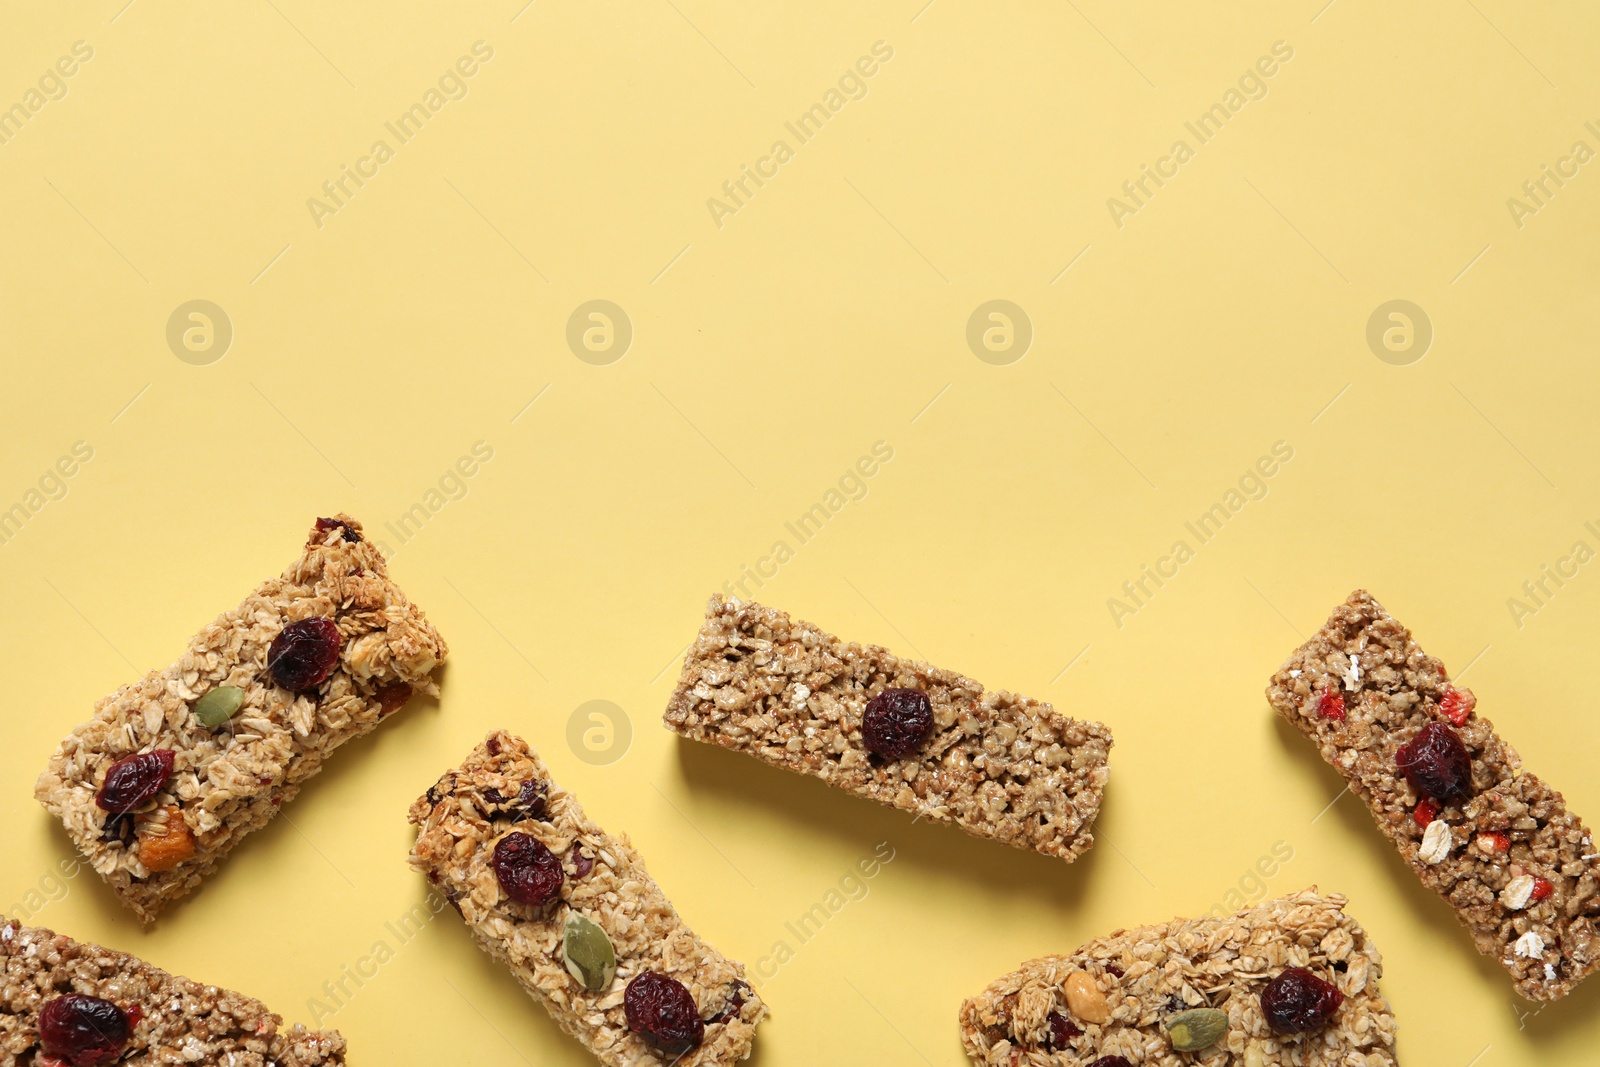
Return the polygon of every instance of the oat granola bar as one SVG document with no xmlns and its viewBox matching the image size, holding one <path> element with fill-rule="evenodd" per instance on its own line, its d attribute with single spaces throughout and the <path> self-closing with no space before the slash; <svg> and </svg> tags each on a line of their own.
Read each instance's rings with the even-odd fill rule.
<svg viewBox="0 0 1600 1067">
<path fill-rule="evenodd" d="M 523 988 L 607 1067 L 708 1067 L 737 1062 L 750 1056 L 756 1027 L 767 1011 L 764 1003 L 745 980 L 743 964 L 725 958 L 684 924 L 625 836 L 612 836 L 587 818 L 576 797 L 554 782 L 542 760 L 518 737 L 496 730 L 411 806 L 408 820 L 419 828 L 409 862 L 439 888 L 464 919 L 481 948 L 511 969 Z"/>
<path fill-rule="evenodd" d="M 686 737 L 746 753 L 774 766 L 815 776 L 847 792 L 938 821 L 954 823 L 968 833 L 1072 861 L 1093 846 L 1091 828 L 1100 808 L 1112 738 L 1105 725 L 1061 716 L 1049 704 L 1003 691 L 987 692 L 979 682 L 923 662 L 903 659 L 880 647 L 844 641 L 779 610 L 717 596 L 711 599 L 704 625 L 686 657 L 680 680 L 664 716 L 667 727 Z"/>
<path fill-rule="evenodd" d="M 265 825 L 338 746 L 369 731 L 417 692 L 438 693 L 431 674 L 447 654 L 445 642 L 387 575 L 386 560 L 353 519 L 342 515 L 316 521 L 301 557 L 279 577 L 267 581 L 192 639 L 179 661 L 98 701 L 93 717 L 65 738 L 36 784 L 35 797 L 62 821 L 78 848 L 130 909 L 148 923 L 164 905 L 192 890 L 246 834 Z"/>
<path fill-rule="evenodd" d="M 248 1067 L 334 1067 L 345 1064 L 345 1041 L 337 1031 L 308 1031 L 302 1024 L 280 1033 L 282 1019 L 253 998 L 170 974 L 133 956 L 11 921 L 0 927 L 0 956 L 4 969 L 0 1000 L 0 1066 L 67 1067 L 77 1063 L 118 1064 L 133 1067 L 188 1063 Z"/>
<path fill-rule="evenodd" d="M 1396 1023 L 1377 987 L 1382 958 L 1360 926 L 1344 913 L 1345 897 L 1318 895 L 1314 888 L 1221 917 L 1182 920 L 1110 934 L 1070 953 L 1032 960 L 963 1004 L 959 1017 L 963 1043 L 972 1062 L 990 1067 L 1173 1067 L 1198 1061 L 1220 1067 L 1393 1067 Z"/>
<path fill-rule="evenodd" d="M 1317 744 L 1324 759 L 1338 769 L 1421 880 L 1447 900 L 1482 952 L 1498 960 L 1513 975 L 1517 991 L 1529 999 L 1558 1000 L 1600 964 L 1600 864 L 1591 831 L 1567 809 L 1562 794 L 1522 768 L 1519 756 L 1475 710 L 1476 697 L 1467 689 L 1453 685 L 1439 660 L 1423 652 L 1407 630 L 1365 591 L 1358 590 L 1334 611 L 1327 624 L 1293 654 L 1273 678 L 1266 693 L 1273 707 Z"/>
</svg>

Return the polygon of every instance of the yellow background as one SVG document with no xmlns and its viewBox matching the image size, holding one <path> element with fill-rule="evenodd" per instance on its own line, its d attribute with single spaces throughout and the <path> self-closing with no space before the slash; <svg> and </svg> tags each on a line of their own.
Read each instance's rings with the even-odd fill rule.
<svg viewBox="0 0 1600 1067">
<path fill-rule="evenodd" d="M 746 5 L 697 1 L 411 5 L 103 3 L 12 6 L 0 46 L 0 106 L 18 101 L 80 39 L 94 54 L 0 151 L 6 446 L 0 464 L 0 507 L 18 502 L 77 440 L 95 455 L 0 551 L 0 641 L 7 666 L 2 904 L 20 907 L 71 847 L 29 794 L 50 750 L 104 692 L 174 658 L 193 631 L 293 558 L 311 517 L 345 508 L 376 529 L 414 507 L 479 440 L 494 457 L 394 555 L 392 572 L 453 645 L 442 692 L 351 748 L 197 894 L 144 932 L 89 873 L 29 913 L 34 921 L 257 996 L 292 1020 L 425 894 L 406 864 L 408 803 L 494 725 L 525 733 L 604 826 L 631 834 L 687 920 L 728 954 L 754 965 L 881 840 L 897 857 L 770 980 L 756 1063 L 958 1063 L 957 1005 L 1024 959 L 1130 925 L 1201 913 L 1237 892 L 1342 891 L 1381 949 L 1408 1062 L 1493 1067 L 1589 1062 L 1600 1039 L 1600 980 L 1534 1016 L 1369 825 L 1342 784 L 1264 703 L 1266 677 L 1354 586 L 1367 586 L 1480 694 L 1480 707 L 1581 813 L 1600 819 L 1591 649 L 1600 630 L 1600 580 L 1591 564 L 1520 621 L 1506 603 L 1600 521 L 1594 340 L 1600 164 L 1590 163 L 1519 229 L 1505 202 L 1600 122 L 1599 17 L 1572 1 L 1528 10 L 1505 1 L 1192 4 L 1155 13 L 1104 3 Z M 971 839 L 669 735 L 658 722 L 707 597 L 785 539 L 796 549 L 758 596 L 850 638 L 876 641 L 1110 724 L 1117 742 L 1098 848 L 1074 866 Z M 357 1063 L 590 1063 L 445 912 L 333 1015 Z M 705 204 L 881 40 L 894 58 L 719 229 Z M 481 39 L 494 57 L 320 229 L 306 204 Z M 1121 229 L 1106 205 L 1279 40 L 1295 54 Z M 1424 307 L 1436 336 L 1420 362 L 1390 366 L 1367 348 L 1367 317 L 1392 298 Z M 564 341 L 573 308 L 601 297 L 626 309 L 635 338 L 620 362 L 588 365 Z M 1035 339 L 1019 362 L 990 366 L 966 346 L 967 317 L 990 298 L 1025 308 Z M 221 305 L 235 333 L 221 361 L 194 367 L 167 348 L 167 318 L 193 298 Z M 616 763 L 586 763 L 565 740 L 574 708 L 600 698 L 626 710 L 634 741 Z M 1184 530 L 1280 440 L 1294 457 L 1203 547 Z M 804 546 L 784 531 L 880 440 L 894 457 Z M 1195 556 L 1120 628 L 1106 602 L 1183 537 Z M 1261 885 L 1250 874 L 1280 841 L 1294 856 Z"/>
</svg>

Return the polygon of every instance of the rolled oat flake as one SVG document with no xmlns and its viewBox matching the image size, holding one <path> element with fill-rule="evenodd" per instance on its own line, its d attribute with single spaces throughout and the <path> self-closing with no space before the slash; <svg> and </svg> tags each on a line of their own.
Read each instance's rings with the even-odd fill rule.
<svg viewBox="0 0 1600 1067">
<path fill-rule="evenodd" d="M 573 913 L 567 919 L 564 929 L 563 953 L 565 965 L 570 974 L 589 991 L 600 991 L 610 985 L 616 970 L 616 958 L 613 945 L 605 931 L 583 915 Z"/>
<path fill-rule="evenodd" d="M 1174 1049 L 1178 1051 L 1198 1051 L 1209 1047 L 1221 1039 L 1228 1029 L 1228 1016 L 1220 1010 L 1208 1008 L 1198 1008 L 1185 1011 L 1175 1016 L 1166 1023 L 1170 1040 Z"/>
</svg>

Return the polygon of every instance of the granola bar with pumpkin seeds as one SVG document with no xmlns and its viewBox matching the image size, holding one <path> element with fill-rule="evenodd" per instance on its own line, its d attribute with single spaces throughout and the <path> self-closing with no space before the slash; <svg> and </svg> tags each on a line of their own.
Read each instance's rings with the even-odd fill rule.
<svg viewBox="0 0 1600 1067">
<path fill-rule="evenodd" d="M 369 732 L 417 692 L 437 694 L 433 673 L 448 653 L 445 641 L 388 577 L 386 560 L 355 520 L 343 514 L 315 522 L 300 558 L 194 637 L 178 661 L 98 701 L 93 717 L 65 738 L 36 784 L 35 797 L 63 823 L 77 847 L 126 905 L 147 923 L 167 904 L 193 890 L 244 836 L 266 824 L 339 745 Z"/>
<path fill-rule="evenodd" d="M 1364 590 L 1357 590 L 1272 678 L 1266 695 L 1275 709 L 1315 743 L 1324 759 L 1340 771 L 1416 875 L 1450 904 L 1482 954 L 1498 960 L 1513 977 L 1517 991 L 1527 999 L 1558 1000 L 1600 966 L 1600 856 L 1591 831 L 1567 808 L 1562 794 L 1522 767 L 1520 757 L 1476 711 L 1477 698 L 1468 689 L 1453 685 L 1440 660 L 1423 652 L 1409 631 Z"/>
<path fill-rule="evenodd" d="M 175 976 L 133 956 L 12 921 L 0 927 L 0 1065 L 31 1064 L 35 1067 L 63 1067 L 78 1063 L 115 1063 L 129 1067 L 154 1067 L 158 1064 L 199 1063 L 240 1067 L 341 1067 L 345 1062 L 345 1041 L 337 1031 L 308 1031 L 301 1023 L 281 1032 L 282 1019 L 258 1001 L 238 993 Z"/>
<path fill-rule="evenodd" d="M 1110 731 L 1098 722 L 1069 719 L 1046 703 L 1003 691 L 988 692 L 976 680 L 918 661 L 903 659 L 881 647 L 847 642 L 777 609 L 717 596 L 711 599 L 703 626 L 690 649 L 664 718 L 667 727 L 687 738 L 743 752 L 769 764 L 819 778 L 851 794 L 959 827 L 970 834 L 1071 861 L 1093 846 L 1092 832 L 1109 772 Z"/>
<path fill-rule="evenodd" d="M 1396 1022 L 1377 987 L 1382 957 L 1358 923 L 1344 913 L 1344 896 L 1318 896 L 1315 887 L 1222 917 L 1204 917 L 1115 932 L 1067 954 L 1031 960 L 963 1004 L 958 1015 L 962 1040 L 971 1061 L 986 1067 L 1086 1067 L 1099 1064 L 1178 1066 L 1195 1062 L 1260 1067 L 1291 1063 L 1304 1067 L 1394 1067 Z"/>
<path fill-rule="evenodd" d="M 439 888 L 465 921 L 482 949 L 505 965 L 560 1026 L 609 1067 L 712 1067 L 746 1059 L 767 1006 L 746 982 L 743 964 L 727 959 L 684 924 L 625 835 L 613 836 L 587 818 L 576 797 L 553 781 L 543 761 L 522 739 L 497 729 L 411 806 L 408 820 L 419 829 L 409 863 Z"/>
</svg>

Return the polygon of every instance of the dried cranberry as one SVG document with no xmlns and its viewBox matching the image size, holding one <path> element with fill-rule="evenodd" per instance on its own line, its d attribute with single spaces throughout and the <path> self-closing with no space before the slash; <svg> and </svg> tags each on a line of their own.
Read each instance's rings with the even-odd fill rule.
<svg viewBox="0 0 1600 1067">
<path fill-rule="evenodd" d="M 326 617 L 311 617 L 285 626 L 270 644 L 267 666 L 277 684 L 291 691 L 303 691 L 321 684 L 332 672 L 338 662 L 342 639 L 333 620 Z"/>
<path fill-rule="evenodd" d="M 931 703 L 926 694 L 917 690 L 901 688 L 887 688 L 869 701 L 862 722 L 862 742 L 869 751 L 887 760 L 898 760 L 914 755 L 922 748 L 934 726 Z"/>
<path fill-rule="evenodd" d="M 706 1025 L 717 1024 L 740 1015 L 747 996 L 751 993 L 751 987 L 742 980 L 735 979 L 730 986 L 729 995 L 722 1008 L 705 1020 Z"/>
<path fill-rule="evenodd" d="M 336 529 L 340 530 L 343 540 L 350 543 L 360 543 L 362 539 L 361 535 L 352 529 L 346 524 L 336 519 L 319 517 L 316 521 L 315 528 L 317 533 L 324 533 Z"/>
<path fill-rule="evenodd" d="M 1414 820 L 1418 826 L 1425 829 L 1437 816 L 1440 809 L 1439 803 L 1431 798 L 1424 798 L 1417 806 L 1413 813 Z"/>
<path fill-rule="evenodd" d="M 1318 700 L 1317 709 L 1319 716 L 1324 719 L 1332 721 L 1344 721 L 1346 717 L 1346 704 L 1343 694 L 1335 689 L 1330 689 L 1323 692 Z"/>
<path fill-rule="evenodd" d="M 667 976 L 653 972 L 643 972 L 630 981 L 625 991 L 624 1006 L 628 1027 L 648 1044 L 669 1055 L 678 1055 L 698 1046 L 704 1038 L 704 1026 L 692 995 L 683 984 Z"/>
<path fill-rule="evenodd" d="M 126 814 L 155 797 L 173 773 L 175 754 L 172 750 L 157 749 L 149 752 L 130 755 L 114 762 L 109 769 L 95 799 L 100 808 L 115 815 Z"/>
<path fill-rule="evenodd" d="M 64 1059 L 74 1067 L 93 1067 L 118 1061 L 132 1033 L 133 1024 L 128 1015 L 114 1003 L 97 997 L 74 993 L 55 998 L 44 1005 L 39 1016 L 40 1045 L 46 1054 Z"/>
<path fill-rule="evenodd" d="M 1260 997 L 1262 1011 L 1269 1028 L 1280 1034 L 1296 1034 L 1316 1029 L 1327 1024 L 1344 1001 L 1344 996 L 1332 985 L 1303 968 L 1292 967 L 1285 970 L 1267 984 Z"/>
<path fill-rule="evenodd" d="M 542 818 L 545 812 L 547 800 L 547 783 L 536 780 L 529 780 L 520 787 L 514 814 L 518 820 Z"/>
<path fill-rule="evenodd" d="M 1453 725 L 1459 728 L 1465 724 L 1470 716 L 1476 703 L 1476 697 L 1469 691 L 1459 690 L 1450 685 L 1439 702 L 1439 713 Z"/>
<path fill-rule="evenodd" d="M 1047 1018 L 1048 1033 L 1046 1047 L 1053 1051 L 1068 1048 L 1070 1040 L 1081 1035 L 1082 1030 L 1065 1015 L 1059 1012 L 1051 1012 Z"/>
<path fill-rule="evenodd" d="M 580 879 L 586 877 L 593 869 L 595 862 L 593 858 L 585 855 L 574 846 L 572 853 L 575 877 Z"/>
<path fill-rule="evenodd" d="M 1553 883 L 1548 879 L 1541 877 L 1536 877 L 1530 897 L 1531 901 L 1541 901 L 1551 896 L 1554 891 Z"/>
<path fill-rule="evenodd" d="M 404 683 L 393 683 L 379 688 L 375 695 L 379 703 L 379 716 L 384 717 L 404 707 L 414 693 L 411 687 Z"/>
<path fill-rule="evenodd" d="M 1429 721 L 1412 740 L 1398 750 L 1396 756 L 1397 767 L 1417 792 L 1432 797 L 1445 805 L 1471 796 L 1471 761 L 1465 746 L 1453 729 L 1442 723 Z"/>
<path fill-rule="evenodd" d="M 541 842 L 526 833 L 513 832 L 502 838 L 495 847 L 492 857 L 492 865 L 501 888 L 513 901 L 530 906 L 541 906 L 556 898 L 564 882 L 564 874 L 559 858 Z"/>
<path fill-rule="evenodd" d="M 1129 1061 L 1125 1058 L 1119 1055 L 1109 1055 L 1098 1059 L 1089 1065 L 1089 1067 L 1132 1067 Z"/>
</svg>

